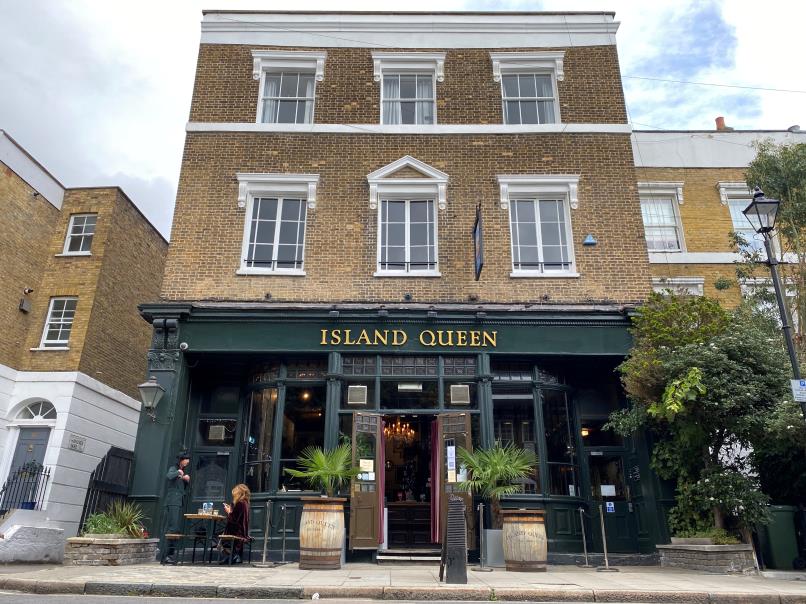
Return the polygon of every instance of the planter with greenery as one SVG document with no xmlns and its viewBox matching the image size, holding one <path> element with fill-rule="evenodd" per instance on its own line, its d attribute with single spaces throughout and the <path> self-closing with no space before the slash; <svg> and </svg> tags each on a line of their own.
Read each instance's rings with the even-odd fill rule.
<svg viewBox="0 0 806 604">
<path fill-rule="evenodd" d="M 156 559 L 158 539 L 149 539 L 142 525 L 143 512 L 136 504 L 118 501 L 112 503 L 105 512 L 93 514 L 86 519 L 82 536 L 68 539 L 65 552 L 65 560 L 67 564 L 96 566 L 103 565 L 121 565 L 151 562 Z"/>
<path fill-rule="evenodd" d="M 804 421 L 799 408 L 792 402 L 788 387 L 789 369 L 778 326 L 770 318 L 745 305 L 733 311 L 724 310 L 716 300 L 695 296 L 652 295 L 634 316 L 633 349 L 620 368 L 623 383 L 630 401 L 630 408 L 612 414 L 608 426 L 625 437 L 642 430 L 652 434 L 651 466 L 662 479 L 672 482 L 676 489 L 675 506 L 669 511 L 668 524 L 674 537 L 686 538 L 723 530 L 749 543 L 752 530 L 768 521 L 768 497 L 758 480 L 759 459 L 775 447 L 797 448 L 804 431 L 791 429 Z M 744 552 L 745 548 L 734 544 L 684 547 L 722 548 Z M 738 561 L 736 566 L 744 569 L 747 561 Z M 662 554 L 673 545 L 660 547 Z"/>
<path fill-rule="evenodd" d="M 300 569 L 341 569 L 341 558 L 345 542 L 344 504 L 347 498 L 334 496 L 358 474 L 358 470 L 352 467 L 352 450 L 349 443 L 344 443 L 336 448 L 326 451 L 319 447 L 307 447 L 296 461 L 300 469 L 285 469 L 286 474 L 305 480 L 312 489 L 325 493 L 319 497 L 302 497 L 303 509 L 300 524 Z"/>
<path fill-rule="evenodd" d="M 467 469 L 468 481 L 459 484 L 459 488 L 470 492 L 489 501 L 490 505 L 491 528 L 485 530 L 485 545 L 483 553 L 486 565 L 504 567 L 504 552 L 503 517 L 500 498 L 522 492 L 524 482 L 534 478 L 538 460 L 534 453 L 511 444 L 503 446 L 497 442 L 492 448 L 472 451 L 460 448 L 457 453 L 459 463 Z"/>
</svg>

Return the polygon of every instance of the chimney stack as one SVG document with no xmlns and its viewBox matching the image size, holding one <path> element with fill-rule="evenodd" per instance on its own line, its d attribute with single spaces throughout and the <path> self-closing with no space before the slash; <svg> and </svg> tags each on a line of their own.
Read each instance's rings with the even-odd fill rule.
<svg viewBox="0 0 806 604">
<path fill-rule="evenodd" d="M 719 116 L 715 118 L 716 126 L 716 131 L 732 131 L 734 128 L 726 126 L 725 122 L 725 118 L 723 116 Z"/>
</svg>

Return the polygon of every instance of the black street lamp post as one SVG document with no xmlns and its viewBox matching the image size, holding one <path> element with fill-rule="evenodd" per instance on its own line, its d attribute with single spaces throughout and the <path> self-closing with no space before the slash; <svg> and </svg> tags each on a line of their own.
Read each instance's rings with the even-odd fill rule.
<svg viewBox="0 0 806 604">
<path fill-rule="evenodd" d="M 780 201 L 775 199 L 767 199 L 760 187 L 754 187 L 753 200 L 743 212 L 756 232 L 762 235 L 770 269 L 773 285 L 780 314 L 783 333 L 793 371 L 793 378 L 800 380 L 800 370 L 792 333 L 792 325 L 786 302 L 785 293 L 782 288 L 778 267 L 779 262 L 773 250 L 771 233 L 774 228 Z M 800 403 L 806 418 L 806 403 Z"/>
</svg>

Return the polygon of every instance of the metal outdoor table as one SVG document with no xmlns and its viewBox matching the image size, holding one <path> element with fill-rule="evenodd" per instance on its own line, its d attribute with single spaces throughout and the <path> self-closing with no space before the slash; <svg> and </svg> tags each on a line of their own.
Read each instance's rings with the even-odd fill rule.
<svg viewBox="0 0 806 604">
<path fill-rule="evenodd" d="M 205 514 L 191 513 L 189 514 L 184 514 L 184 518 L 193 521 L 195 525 L 202 524 L 205 529 L 204 549 L 203 551 L 202 562 L 204 562 L 209 548 L 209 558 L 208 562 L 212 563 L 212 555 L 216 534 L 216 522 L 226 522 L 228 516 L 221 514 Z"/>
</svg>

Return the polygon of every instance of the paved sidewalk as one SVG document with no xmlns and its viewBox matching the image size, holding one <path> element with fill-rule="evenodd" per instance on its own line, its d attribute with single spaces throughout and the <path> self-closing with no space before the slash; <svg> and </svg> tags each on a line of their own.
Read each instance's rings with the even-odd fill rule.
<svg viewBox="0 0 806 604">
<path fill-rule="evenodd" d="M 717 575 L 653 567 L 622 567 L 619 572 L 603 573 L 571 566 L 553 566 L 545 573 L 511 573 L 500 569 L 485 573 L 468 570 L 468 585 L 442 585 L 438 579 L 438 566 L 379 566 L 371 564 L 349 564 L 339 571 L 305 571 L 293 564 L 266 569 L 243 566 L 230 567 L 185 565 L 176 567 L 147 564 L 121 567 L 31 566 L 4 566 L 0 572 L 0 589 L 40 593 L 51 593 L 250 598 L 312 598 L 316 592 L 320 598 L 407 600 L 454 600 L 646 602 L 690 602 L 694 603 L 753 602 L 783 604 L 806 604 L 806 582 L 762 577 Z"/>
</svg>

